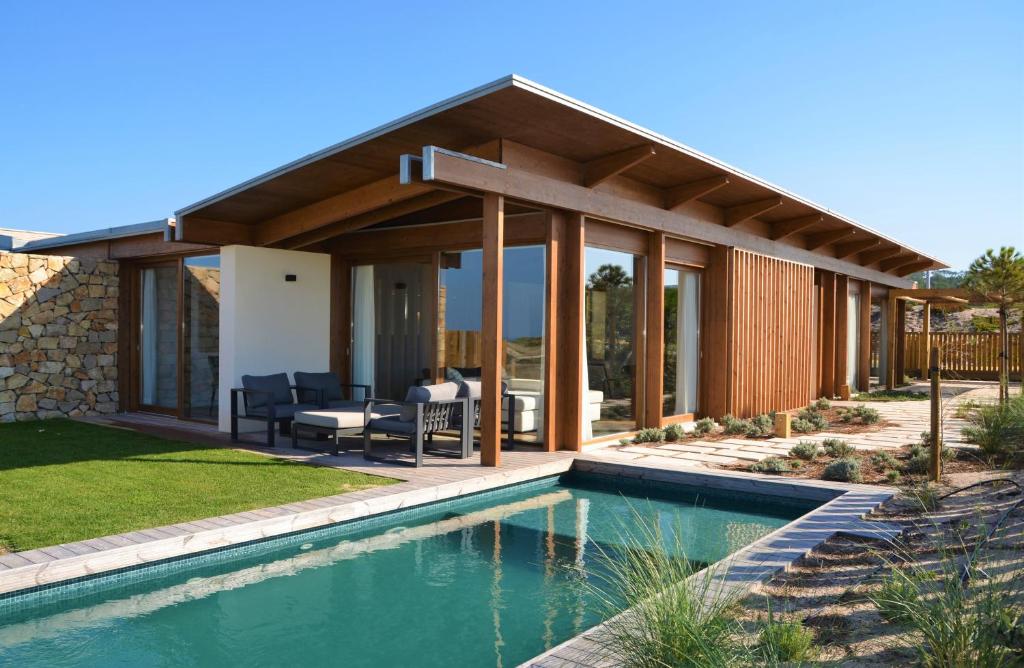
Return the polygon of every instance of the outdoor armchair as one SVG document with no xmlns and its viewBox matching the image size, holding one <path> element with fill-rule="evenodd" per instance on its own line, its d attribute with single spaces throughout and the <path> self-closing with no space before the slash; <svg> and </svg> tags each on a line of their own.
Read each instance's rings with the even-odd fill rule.
<svg viewBox="0 0 1024 668">
<path fill-rule="evenodd" d="M 231 405 L 231 441 L 238 441 L 238 421 L 240 417 L 266 421 L 267 447 L 275 447 L 275 425 L 280 424 L 281 435 L 290 434 L 290 426 L 295 413 L 318 408 L 316 403 L 297 403 L 293 394 L 294 385 L 289 384 L 287 374 L 281 373 L 263 376 L 242 375 L 242 388 L 234 388 L 230 389 Z M 240 416 L 238 412 L 238 396 L 241 396 L 245 414 Z"/>
<path fill-rule="evenodd" d="M 480 402 L 482 394 L 481 387 L 482 381 L 468 379 L 460 381 L 457 396 L 469 399 L 469 409 L 472 414 L 472 426 L 478 429 L 480 421 Z M 501 391 L 503 406 L 503 412 L 508 416 L 505 422 L 507 439 L 503 449 L 510 450 L 514 449 L 515 419 L 515 413 L 518 407 L 518 403 L 515 395 L 509 393 L 507 383 L 502 382 Z"/>
<path fill-rule="evenodd" d="M 409 387 L 405 401 L 370 398 L 365 401 L 363 439 L 364 458 L 373 461 L 393 461 L 418 467 L 422 465 L 424 451 L 428 450 L 448 456 L 467 458 L 472 455 L 473 432 L 472 417 L 469 399 L 465 397 L 457 397 L 458 387 L 455 383 L 442 383 L 435 385 Z M 384 458 L 372 453 L 372 435 L 376 433 L 405 438 L 410 441 L 410 449 L 414 455 L 414 463 Z M 432 447 L 434 433 L 457 428 L 459 435 L 459 449 L 457 453 L 444 449 Z M 389 404 L 399 406 L 401 410 L 397 415 L 373 417 L 374 405 Z"/>
<path fill-rule="evenodd" d="M 366 384 L 348 383 L 342 383 L 338 375 L 332 372 L 306 372 L 296 371 L 294 374 L 295 388 L 298 401 L 302 403 L 313 403 L 321 409 L 346 408 L 361 408 L 364 400 L 372 396 L 371 386 Z M 362 390 L 362 395 L 359 399 L 355 398 L 357 388 Z M 348 390 L 349 399 L 346 399 L 344 389 Z"/>
</svg>

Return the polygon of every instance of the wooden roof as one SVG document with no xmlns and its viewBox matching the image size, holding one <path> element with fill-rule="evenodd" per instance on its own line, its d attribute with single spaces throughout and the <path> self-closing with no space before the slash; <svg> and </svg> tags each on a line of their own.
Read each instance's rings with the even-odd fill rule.
<svg viewBox="0 0 1024 668">
<path fill-rule="evenodd" d="M 251 226 L 395 174 L 401 154 L 419 154 L 426 144 L 460 149 L 501 139 L 514 142 L 583 163 L 648 144 L 657 148 L 653 155 L 617 173 L 661 190 L 717 176 L 728 176 L 729 184 L 700 196 L 699 200 L 725 209 L 780 196 L 783 203 L 756 215 L 760 221 L 771 224 L 815 214 L 823 216 L 813 229 L 822 243 L 838 243 L 845 228 L 859 241 L 877 238 L 877 243 L 867 248 L 850 244 L 845 250 L 851 254 L 890 251 L 881 262 L 894 265 L 884 270 L 900 273 L 946 267 L 941 261 L 819 205 L 672 140 L 525 79 L 512 75 L 472 90 L 305 157 L 177 211 L 177 215 Z"/>
</svg>

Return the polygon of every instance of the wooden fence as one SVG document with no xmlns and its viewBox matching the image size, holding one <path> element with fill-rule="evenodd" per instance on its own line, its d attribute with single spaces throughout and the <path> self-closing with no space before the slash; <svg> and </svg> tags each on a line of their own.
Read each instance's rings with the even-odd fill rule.
<svg viewBox="0 0 1024 668">
<path fill-rule="evenodd" d="M 932 345 L 941 346 L 942 358 L 941 362 L 945 377 L 954 378 L 988 380 L 996 379 L 998 374 L 1000 337 L 998 333 L 945 333 L 931 333 Z M 906 332 L 905 376 L 920 376 L 921 369 L 927 367 L 927 360 L 923 357 L 922 334 L 918 332 Z M 1009 366 L 1011 379 L 1020 379 L 1021 368 L 1020 333 L 1010 333 L 1009 338 Z"/>
</svg>

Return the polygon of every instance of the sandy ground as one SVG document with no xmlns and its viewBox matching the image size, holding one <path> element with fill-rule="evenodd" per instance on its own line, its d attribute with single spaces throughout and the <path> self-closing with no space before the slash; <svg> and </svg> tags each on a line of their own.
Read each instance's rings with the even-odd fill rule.
<svg viewBox="0 0 1024 668">
<path fill-rule="evenodd" d="M 917 663 L 917 650 L 922 638 L 884 620 L 866 597 L 890 570 L 890 564 L 911 561 L 935 569 L 939 545 L 958 546 L 971 551 L 1004 510 L 1021 498 L 1021 491 L 1006 483 L 986 485 L 952 495 L 933 512 L 922 512 L 920 504 L 903 494 L 884 506 L 873 519 L 900 523 L 905 531 L 897 545 L 838 536 L 826 542 L 790 570 L 757 589 L 742 602 L 742 618 L 749 622 L 764 618 L 769 605 L 778 618 L 802 622 L 815 632 L 816 663 L 841 666 L 887 666 Z M 1020 507 L 1005 520 L 1000 531 L 984 545 L 983 562 L 988 573 L 1018 584 L 1018 590 L 1024 593 L 1024 507 Z M 1024 472 L 988 472 L 952 473 L 944 479 L 939 493 L 949 492 L 976 482 L 1008 477 L 1024 487 Z M 1024 595 L 1017 600 L 1024 605 Z"/>
</svg>

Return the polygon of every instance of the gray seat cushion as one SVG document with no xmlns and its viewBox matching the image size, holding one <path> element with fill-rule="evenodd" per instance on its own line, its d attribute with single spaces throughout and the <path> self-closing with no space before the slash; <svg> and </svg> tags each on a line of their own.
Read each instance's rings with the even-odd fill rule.
<svg viewBox="0 0 1024 668">
<path fill-rule="evenodd" d="M 459 384 L 459 388 L 456 396 L 460 398 L 467 397 L 474 399 L 480 399 L 482 395 L 482 381 L 478 380 L 464 380 Z M 506 382 L 501 382 L 501 391 L 503 397 L 508 393 L 508 386 Z"/>
<path fill-rule="evenodd" d="M 295 385 L 299 388 L 308 388 L 312 390 L 322 390 L 324 399 L 329 402 L 343 399 L 339 377 L 334 372 L 302 372 L 298 371 L 294 373 Z M 318 401 L 317 392 L 297 389 L 298 398 L 299 402 L 314 403 Z"/>
<path fill-rule="evenodd" d="M 292 418 L 297 412 L 315 410 L 319 408 L 316 404 L 308 403 L 301 403 L 299 404 L 279 404 L 274 406 L 276 419 L 285 418 Z M 265 405 L 254 409 L 250 406 L 246 413 L 247 417 L 267 417 L 267 409 Z"/>
<path fill-rule="evenodd" d="M 455 399 L 459 389 L 459 385 L 453 382 L 445 382 L 440 384 L 410 387 L 405 398 L 405 402 L 418 403 L 425 403 L 436 401 Z M 403 406 L 399 418 L 401 420 L 411 422 L 416 420 L 416 408 L 412 406 Z"/>
<path fill-rule="evenodd" d="M 272 404 L 293 404 L 293 396 L 287 374 L 279 373 L 265 376 L 243 375 L 241 380 L 244 389 L 272 393 Z M 254 395 L 246 395 L 246 406 L 248 410 L 262 408 L 267 402 L 266 395 Z"/>
<path fill-rule="evenodd" d="M 393 417 L 384 417 L 386 418 L 372 419 L 367 425 L 370 430 L 395 434 L 415 434 L 415 421 L 406 421 Z"/>
</svg>

